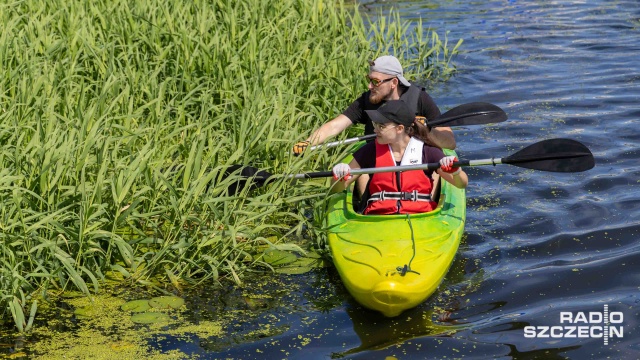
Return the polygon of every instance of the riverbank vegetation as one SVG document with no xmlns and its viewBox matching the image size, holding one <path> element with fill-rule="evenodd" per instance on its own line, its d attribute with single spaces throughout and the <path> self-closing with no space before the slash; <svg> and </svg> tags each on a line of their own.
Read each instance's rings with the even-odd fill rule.
<svg viewBox="0 0 640 360">
<path fill-rule="evenodd" d="M 123 284 L 178 288 L 228 278 L 240 284 L 243 271 L 272 268 L 259 256 L 265 248 L 305 250 L 299 239 L 322 232 L 308 214 L 326 194 L 325 182 L 276 182 L 258 190 L 246 189 L 234 196 L 225 190 L 238 176 L 224 173 L 229 164 L 246 164 L 278 174 L 326 169 L 339 154 L 323 151 L 294 159 L 289 148 L 323 122 L 339 113 L 366 88 L 367 60 L 391 52 L 402 59 L 409 78 L 426 80 L 446 76 L 453 70 L 450 60 L 458 48 L 420 24 L 410 24 L 393 15 L 370 22 L 356 8 L 339 2 L 284 0 L 273 2 L 250 0 L 175 1 L 171 0 L 130 1 L 28 0 L 0 4 L 0 306 L 6 319 L 10 317 L 20 331 L 28 330 L 39 303 L 48 293 L 76 289 L 87 294 L 97 290 L 105 278 L 118 278 Z"/>
</svg>

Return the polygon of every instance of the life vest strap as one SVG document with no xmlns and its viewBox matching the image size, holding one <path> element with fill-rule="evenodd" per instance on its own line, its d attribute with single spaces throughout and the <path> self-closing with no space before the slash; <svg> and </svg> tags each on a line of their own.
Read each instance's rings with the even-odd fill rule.
<svg viewBox="0 0 640 360">
<path fill-rule="evenodd" d="M 425 194 L 419 193 L 415 190 L 410 192 L 389 192 L 383 191 L 374 193 L 369 197 L 368 202 L 377 201 L 392 200 L 415 201 L 431 201 L 431 194 Z"/>
</svg>

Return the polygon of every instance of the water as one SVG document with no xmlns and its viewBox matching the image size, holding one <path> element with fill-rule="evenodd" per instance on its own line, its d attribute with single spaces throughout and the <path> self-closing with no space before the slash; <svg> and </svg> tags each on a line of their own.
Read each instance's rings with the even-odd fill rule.
<svg viewBox="0 0 640 360">
<path fill-rule="evenodd" d="M 276 310 L 256 311 L 254 318 L 237 321 L 235 338 L 191 347 L 190 352 L 208 358 L 256 358 L 327 359 L 332 358 L 381 359 L 392 355 L 399 359 L 448 358 L 640 358 L 638 306 L 640 302 L 640 209 L 638 157 L 640 102 L 640 4 L 636 1 L 443 1 L 364 2 L 364 10 L 374 14 L 397 7 L 405 19 L 421 18 L 442 35 L 445 30 L 451 43 L 463 38 L 462 54 L 455 59 L 460 72 L 445 83 L 424 84 L 443 111 L 460 104 L 477 101 L 489 102 L 504 108 L 510 120 L 494 126 L 456 128 L 459 156 L 464 159 L 503 157 L 537 141 L 558 137 L 575 139 L 590 147 L 596 159 L 596 167 L 588 172 L 561 174 L 527 170 L 507 165 L 469 169 L 467 234 L 449 275 L 437 293 L 424 304 L 391 320 L 357 306 L 344 291 L 334 270 L 329 269 L 301 276 L 282 278 L 294 291 L 281 292 Z M 602 337 L 548 338 L 525 338 L 524 327 L 560 326 L 560 312 L 603 312 L 605 305 L 623 318 L 623 337 L 612 337 L 606 346 Z M 273 331 L 253 339 L 250 334 L 268 324 Z M 185 352 L 185 345 L 174 344 Z"/>
</svg>

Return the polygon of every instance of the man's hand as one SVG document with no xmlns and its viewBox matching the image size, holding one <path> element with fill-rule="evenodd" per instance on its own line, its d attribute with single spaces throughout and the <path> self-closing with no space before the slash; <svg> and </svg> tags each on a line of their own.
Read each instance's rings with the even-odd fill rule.
<svg viewBox="0 0 640 360">
<path fill-rule="evenodd" d="M 295 156 L 300 156 L 306 149 L 309 145 L 309 141 L 302 141 L 297 143 L 293 146 L 293 147 L 292 151 Z"/>
</svg>

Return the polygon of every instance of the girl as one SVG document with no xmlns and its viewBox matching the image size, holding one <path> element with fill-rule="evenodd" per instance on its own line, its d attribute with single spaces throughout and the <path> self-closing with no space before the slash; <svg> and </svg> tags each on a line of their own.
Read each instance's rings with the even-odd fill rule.
<svg viewBox="0 0 640 360">
<path fill-rule="evenodd" d="M 355 152 L 352 161 L 348 164 L 340 163 L 333 167 L 334 180 L 343 180 L 334 184 L 333 191 L 342 191 L 360 176 L 350 176 L 351 169 L 422 164 L 439 161 L 441 167 L 435 171 L 443 179 L 460 188 L 466 188 L 468 181 L 466 173 L 460 168 L 452 168 L 453 162 L 457 160 L 454 156 L 445 156 L 441 149 L 427 145 L 421 139 L 427 131 L 425 126 L 415 121 L 415 117 L 402 100 L 391 100 L 386 102 L 376 110 L 366 110 L 371 119 L 377 136 L 375 142 L 368 143 Z M 413 170 L 411 171 L 377 173 L 372 175 L 366 189 L 369 194 L 364 214 L 408 214 L 432 211 L 438 204 L 430 198 L 433 187 L 433 170 Z"/>
</svg>

